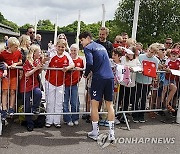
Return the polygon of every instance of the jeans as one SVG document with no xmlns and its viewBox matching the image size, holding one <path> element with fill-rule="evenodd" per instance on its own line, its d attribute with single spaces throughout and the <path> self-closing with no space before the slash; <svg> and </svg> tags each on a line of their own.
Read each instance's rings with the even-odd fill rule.
<svg viewBox="0 0 180 154">
<path fill-rule="evenodd" d="M 69 112 L 69 103 L 70 101 L 71 108 L 71 112 L 79 112 L 79 105 L 80 105 L 78 93 L 78 88 L 77 83 L 76 85 L 70 86 L 66 86 L 65 89 L 64 101 L 63 106 L 63 112 L 65 113 Z M 63 116 L 64 122 L 68 122 L 67 123 L 71 121 L 73 122 L 79 120 L 79 114 L 68 114 Z"/>
<path fill-rule="evenodd" d="M 23 100 L 25 100 L 24 107 L 25 105 L 25 111 L 26 113 L 30 113 L 38 108 L 40 104 L 42 96 L 42 92 L 41 92 L 40 88 L 34 88 L 32 91 L 28 92 L 22 93 Z M 27 122 L 27 126 L 34 127 L 34 123 L 33 122 L 31 114 L 30 116 L 28 115 L 29 116 L 25 116 Z M 32 98 L 33 103 L 32 104 L 31 106 L 30 98 Z"/>
<path fill-rule="evenodd" d="M 124 85 L 120 85 L 119 95 L 118 108 L 119 110 L 119 106 L 120 106 L 122 102 L 123 107 L 123 111 L 128 111 L 128 108 L 130 104 L 134 104 L 135 96 L 135 89 L 136 91 L 135 87 L 125 87 Z"/>
<path fill-rule="evenodd" d="M 132 105 L 132 110 L 145 110 L 146 103 L 148 94 L 149 94 L 150 89 L 150 85 L 143 84 L 139 83 L 137 83 L 136 89 L 135 100 L 133 104 Z M 132 114 L 133 118 L 144 118 L 144 112 L 133 112 Z"/>
</svg>

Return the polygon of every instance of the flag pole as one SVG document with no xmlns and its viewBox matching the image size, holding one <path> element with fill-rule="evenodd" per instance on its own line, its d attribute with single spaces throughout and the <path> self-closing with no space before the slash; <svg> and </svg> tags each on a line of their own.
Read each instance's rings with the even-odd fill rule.
<svg viewBox="0 0 180 154">
<path fill-rule="evenodd" d="M 80 18 L 81 13 L 79 9 L 78 20 L 77 30 L 76 43 L 78 46 L 79 48 L 79 41 L 80 27 L 80 21 L 81 23 Z"/>
<path fill-rule="evenodd" d="M 57 29 L 58 19 L 58 15 L 57 13 L 56 19 L 55 26 L 54 39 L 54 46 L 56 44 L 57 40 Z"/>
<path fill-rule="evenodd" d="M 37 16 L 35 16 L 35 23 L 34 27 L 35 33 L 35 37 L 36 39 L 37 31 Z"/>
<path fill-rule="evenodd" d="M 132 38 L 135 39 L 136 39 L 137 27 L 138 23 L 139 9 L 140 4 L 140 0 L 135 0 L 135 4 L 134 15 L 133 23 L 132 34 Z"/>
<path fill-rule="evenodd" d="M 103 3 L 102 5 L 103 14 L 102 17 L 102 27 L 105 27 L 105 13 L 106 13 L 105 9 L 105 5 Z"/>
</svg>

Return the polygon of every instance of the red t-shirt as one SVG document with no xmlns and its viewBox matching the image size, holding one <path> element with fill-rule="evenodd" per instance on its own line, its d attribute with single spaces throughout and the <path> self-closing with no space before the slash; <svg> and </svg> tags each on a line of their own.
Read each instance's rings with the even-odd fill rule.
<svg viewBox="0 0 180 154">
<path fill-rule="evenodd" d="M 40 64 L 40 60 L 35 61 L 33 64 L 33 67 L 28 60 L 26 60 L 23 66 L 23 70 L 24 72 L 21 80 L 20 81 L 20 92 L 28 92 L 33 90 L 34 88 L 39 87 L 38 74 L 39 76 L 39 70 L 38 70 L 31 75 L 32 76 L 26 77 L 25 78 L 25 73 L 34 69 L 32 68 L 35 67 Z"/>
<path fill-rule="evenodd" d="M 65 78 L 64 80 L 65 76 L 65 75 L 63 71 L 59 70 L 47 70 L 45 77 L 47 81 L 49 81 L 52 85 L 56 86 L 60 86 L 63 85 Z M 69 60 L 67 56 L 65 55 L 61 57 L 60 57 L 56 55 L 56 56 L 53 57 L 50 62 L 48 67 L 57 68 L 61 68 L 69 66 Z"/>
<path fill-rule="evenodd" d="M 82 75 L 82 71 L 76 70 L 74 71 L 68 72 L 66 73 L 65 84 L 67 86 L 73 85 L 77 84 L 80 80 Z M 75 67 L 84 68 L 84 64 L 82 59 L 79 57 L 78 58 L 73 60 L 73 61 L 75 65 Z"/>
<path fill-rule="evenodd" d="M 14 63 L 15 63 L 19 62 L 22 58 L 21 52 L 18 50 L 12 53 L 11 53 L 6 50 L 4 50 L 4 51 L 0 53 L 0 61 L 4 61 L 8 66 L 10 66 Z M 16 77 L 17 75 L 17 69 L 10 69 L 10 78 Z M 7 77 L 9 77 L 9 71 L 8 69 L 8 73 Z"/>
<path fill-rule="evenodd" d="M 179 70 L 180 68 L 180 61 L 177 59 L 176 61 L 172 61 L 170 60 L 167 64 L 168 68 L 170 69 Z M 166 78 L 168 80 L 172 80 L 170 81 L 176 80 L 177 81 L 179 77 L 171 74 L 172 73 L 166 73 L 165 79 Z"/>
</svg>

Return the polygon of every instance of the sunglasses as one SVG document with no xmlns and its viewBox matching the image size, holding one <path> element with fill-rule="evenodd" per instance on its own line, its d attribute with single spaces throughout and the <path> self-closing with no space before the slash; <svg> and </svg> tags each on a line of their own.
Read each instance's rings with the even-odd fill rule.
<svg viewBox="0 0 180 154">
<path fill-rule="evenodd" d="M 29 34 L 34 34 L 36 32 L 29 32 Z"/>
<path fill-rule="evenodd" d="M 164 47 L 163 49 L 160 49 L 158 50 L 165 51 Z"/>
<path fill-rule="evenodd" d="M 173 43 L 167 42 L 165 43 L 167 44 L 171 44 Z"/>
</svg>

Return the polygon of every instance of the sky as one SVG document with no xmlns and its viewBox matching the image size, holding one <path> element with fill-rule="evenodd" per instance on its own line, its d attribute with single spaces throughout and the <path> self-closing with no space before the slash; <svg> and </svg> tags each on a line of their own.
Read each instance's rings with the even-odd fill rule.
<svg viewBox="0 0 180 154">
<path fill-rule="evenodd" d="M 81 21 L 84 21 L 86 24 L 93 23 L 97 22 L 102 20 L 102 3 L 103 5 L 104 3 L 106 12 L 105 17 L 106 21 L 114 18 L 114 14 L 118 6 L 118 4 L 120 0 L 1 0 L 0 3 L 0 11 L 4 16 L 7 19 L 15 23 L 19 26 L 21 26 L 27 23 L 34 25 L 35 23 L 35 18 L 37 18 L 37 20 L 43 20 L 48 19 L 53 23 L 57 22 L 56 21 L 56 17 L 58 14 L 58 26 L 62 27 L 72 23 L 76 20 L 78 20 L 78 13 L 80 9 L 81 15 Z"/>
</svg>

